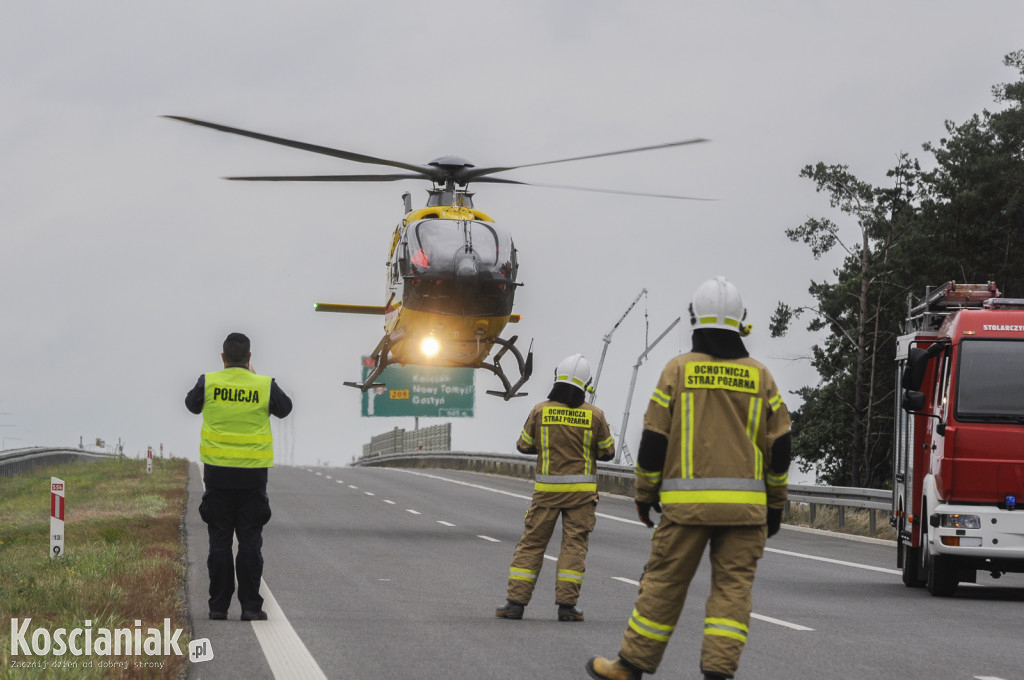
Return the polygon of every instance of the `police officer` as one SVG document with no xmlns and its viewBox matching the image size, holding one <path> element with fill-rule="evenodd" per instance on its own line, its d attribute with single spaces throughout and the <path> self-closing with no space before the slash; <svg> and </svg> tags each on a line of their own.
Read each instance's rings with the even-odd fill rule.
<svg viewBox="0 0 1024 680">
<path fill-rule="evenodd" d="M 602 410 L 584 401 L 591 382 L 590 363 L 580 354 L 575 354 L 558 363 L 555 373 L 555 381 L 547 400 L 536 405 L 529 414 L 516 447 L 522 454 L 537 455 L 533 500 L 525 516 L 525 529 L 515 550 L 509 573 L 506 603 L 495 610 L 497 618 L 522 619 L 526 605 L 530 602 L 544 559 L 544 553 L 558 519 L 562 518 L 562 541 L 557 563 L 555 600 L 558 608 L 557 620 L 569 622 L 583 621 L 583 613 L 576 608 L 584 574 L 589 535 L 595 527 L 597 495 L 597 462 L 614 459 L 614 441 Z"/>
<path fill-rule="evenodd" d="M 292 401 L 271 377 L 256 375 L 251 368 L 250 340 L 243 333 L 230 333 L 223 343 L 223 370 L 201 375 L 186 397 L 185 404 L 191 413 L 203 414 L 199 457 L 204 464 L 205 489 L 199 511 L 208 528 L 210 549 L 207 562 L 210 582 L 209 617 L 215 620 L 226 620 L 237 577 L 242 620 L 267 620 L 259 590 L 263 570 L 262 529 L 272 516 L 267 493 L 268 470 L 273 464 L 273 448 L 269 415 L 284 418 L 292 411 Z M 238 558 L 232 563 L 233 535 L 238 537 Z"/>
<path fill-rule="evenodd" d="M 786 496 L 791 449 L 790 417 L 770 372 L 748 354 L 741 338 L 751 328 L 743 324 L 746 313 L 737 288 L 721 276 L 698 286 L 689 309 L 693 327 L 693 350 L 671 360 L 665 367 L 647 409 L 636 468 L 636 506 L 640 519 L 650 528 L 650 510 L 663 513 L 652 539 L 652 548 L 633 611 L 624 634 L 618 659 L 592 658 L 585 667 L 592 678 L 607 680 L 635 680 L 657 669 L 681 613 L 688 587 L 708 544 L 713 580 L 704 618 L 701 669 L 706 680 L 733 678 L 749 631 L 751 593 L 757 562 L 763 554 L 765 539 L 779 531 Z"/>
</svg>

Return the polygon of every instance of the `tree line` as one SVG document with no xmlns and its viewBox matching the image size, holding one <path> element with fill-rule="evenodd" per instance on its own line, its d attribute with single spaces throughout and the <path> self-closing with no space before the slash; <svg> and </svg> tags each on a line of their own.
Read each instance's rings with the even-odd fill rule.
<svg viewBox="0 0 1024 680">
<path fill-rule="evenodd" d="M 829 202 L 833 217 L 814 217 L 785 232 L 790 241 L 805 243 L 815 259 L 838 250 L 843 254 L 842 264 L 833 270 L 834 280 L 809 283 L 810 305 L 792 305 L 780 302 L 771 319 L 772 337 L 782 336 L 797 318 L 807 319 L 809 331 L 826 331 L 823 341 L 812 348 L 812 364 L 820 375 L 818 384 L 796 390 L 804 404 L 793 413 L 794 454 L 802 471 L 817 470 L 818 480 L 830 485 L 887 488 L 891 483 L 894 416 L 898 397 L 895 393 L 895 341 L 911 300 L 918 302 L 926 288 L 950 281 L 970 283 L 996 282 L 1005 297 L 1024 297 L 1024 49 L 1004 56 L 1004 65 L 1016 70 L 1016 82 L 993 85 L 992 92 L 996 107 L 974 115 L 961 124 L 946 120 L 946 135 L 936 143 L 924 143 L 927 164 L 902 152 L 886 175 L 886 186 L 876 186 L 858 179 L 846 165 L 808 164 L 801 172 Z M 839 224 L 856 223 L 856 239 L 845 238 Z"/>
</svg>

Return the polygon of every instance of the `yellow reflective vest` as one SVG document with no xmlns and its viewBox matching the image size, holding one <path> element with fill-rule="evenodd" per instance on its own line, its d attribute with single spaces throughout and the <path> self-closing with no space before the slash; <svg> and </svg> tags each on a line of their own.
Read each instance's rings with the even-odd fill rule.
<svg viewBox="0 0 1024 680">
<path fill-rule="evenodd" d="M 676 357 L 667 364 L 654 391 L 645 416 L 644 428 L 665 435 L 668 442 L 663 470 L 646 470 L 637 466 L 637 500 L 649 502 L 659 498 L 666 518 L 680 524 L 743 525 L 764 524 L 767 507 L 782 507 L 786 497 L 788 476 L 770 471 L 772 443 L 790 430 L 790 417 L 774 379 L 764 366 L 752 358 L 718 359 L 706 354 L 691 352 Z"/>
<path fill-rule="evenodd" d="M 205 395 L 200 447 L 201 459 L 204 463 L 227 467 L 256 468 L 273 466 L 272 434 L 269 419 L 269 408 L 271 377 L 258 375 L 244 368 L 234 367 L 205 374 Z"/>
</svg>

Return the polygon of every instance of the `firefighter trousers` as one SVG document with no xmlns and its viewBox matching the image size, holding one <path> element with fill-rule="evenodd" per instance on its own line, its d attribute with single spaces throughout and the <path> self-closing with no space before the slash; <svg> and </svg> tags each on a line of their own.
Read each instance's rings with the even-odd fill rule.
<svg viewBox="0 0 1024 680">
<path fill-rule="evenodd" d="M 544 561 L 544 554 L 558 518 L 562 517 L 562 536 L 557 565 L 555 600 L 559 605 L 573 605 L 577 603 L 583 579 L 590 534 L 593 530 L 596 522 L 595 501 L 580 506 L 569 508 L 557 508 L 531 505 L 526 514 L 524 532 L 515 550 L 509 573 L 507 599 L 527 605 L 530 601 Z"/>
<path fill-rule="evenodd" d="M 650 557 L 640 584 L 637 600 L 623 637 L 620 655 L 641 670 L 652 673 L 658 668 L 683 607 L 690 582 L 699 564 L 706 546 L 710 546 L 709 552 L 712 571 L 711 592 L 706 603 L 701 660 L 702 672 L 718 672 L 732 678 L 738 668 L 740 656 L 747 638 L 752 604 L 751 590 L 758 560 L 763 556 L 767 528 L 763 526 L 701 526 L 676 524 L 663 518 L 653 535 Z"/>
</svg>

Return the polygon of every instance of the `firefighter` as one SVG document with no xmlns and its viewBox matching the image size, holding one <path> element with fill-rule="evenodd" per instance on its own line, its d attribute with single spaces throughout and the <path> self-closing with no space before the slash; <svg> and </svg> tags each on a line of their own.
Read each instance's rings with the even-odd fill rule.
<svg viewBox="0 0 1024 680">
<path fill-rule="evenodd" d="M 752 588 L 757 562 L 763 554 L 766 538 L 778 532 L 786 496 L 791 449 L 790 416 L 769 370 L 750 357 L 741 338 L 750 332 L 738 289 L 723 277 L 716 277 L 698 286 L 689 309 L 692 326 L 692 350 L 671 360 L 665 367 L 647 409 L 636 467 L 636 508 L 642 523 L 651 528 L 650 510 L 663 513 L 653 536 L 650 555 L 616 660 L 594 657 L 585 665 L 591 677 L 606 680 L 635 680 L 657 670 L 682 610 L 688 587 L 706 546 L 710 544 L 711 592 L 706 604 L 700 667 L 705 680 L 733 678 L 749 631 Z"/>
<path fill-rule="evenodd" d="M 558 620 L 565 622 L 583 621 L 583 614 L 576 607 L 584 575 L 589 536 L 595 525 L 597 500 L 597 462 L 614 459 L 614 440 L 602 410 L 584 402 L 587 392 L 592 391 L 590 363 L 580 354 L 573 354 L 559 363 L 555 371 L 555 381 L 547 400 L 534 406 L 527 419 L 516 445 L 521 454 L 537 455 L 534 496 L 525 517 L 525 529 L 515 550 L 509 571 L 506 603 L 495 610 L 497 618 L 522 619 L 525 607 L 530 601 L 544 561 L 544 554 L 558 518 L 562 517 L 562 538 L 557 564 L 555 596 Z"/>
</svg>

